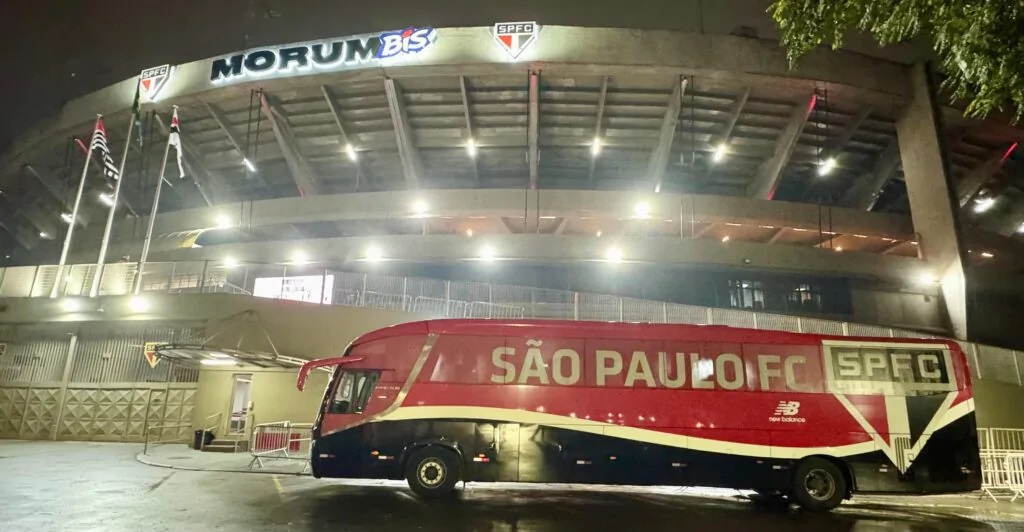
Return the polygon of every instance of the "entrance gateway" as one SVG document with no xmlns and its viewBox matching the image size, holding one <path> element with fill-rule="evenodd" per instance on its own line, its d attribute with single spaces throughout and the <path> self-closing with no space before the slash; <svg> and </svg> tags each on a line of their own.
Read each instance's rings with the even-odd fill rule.
<svg viewBox="0 0 1024 532">
<path fill-rule="evenodd" d="M 746 489 L 787 497 L 812 510 L 830 510 L 857 492 L 932 493 L 972 491 L 980 487 L 981 475 L 970 377 L 961 348 L 953 341 L 839 337 L 707 326 L 544 321 L 437 320 L 405 324 L 365 334 L 351 344 L 342 357 L 308 362 L 299 373 L 300 390 L 313 367 L 335 367 L 313 434 L 312 467 L 315 477 L 404 478 L 420 496 L 449 494 L 459 480 L 710 486 Z"/>
</svg>

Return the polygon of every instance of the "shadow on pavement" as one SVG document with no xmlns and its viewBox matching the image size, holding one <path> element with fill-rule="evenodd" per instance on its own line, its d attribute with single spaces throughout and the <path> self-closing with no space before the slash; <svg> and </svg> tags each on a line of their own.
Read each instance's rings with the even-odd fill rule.
<svg viewBox="0 0 1024 532">
<path fill-rule="evenodd" d="M 822 530 L 831 532 L 875 530 L 908 531 L 987 531 L 1012 529 L 931 509 L 849 504 L 830 514 L 811 514 L 786 505 L 755 504 L 743 498 L 714 498 L 627 491 L 469 489 L 448 500 L 422 501 L 412 496 L 410 490 L 388 486 L 352 486 L 328 484 L 291 492 L 285 501 L 262 501 L 263 509 L 285 504 L 289 525 L 311 529 L 334 526 L 340 529 L 453 531 L 464 530 L 544 532 L 548 531 L 661 530 L 696 530 L 713 532 Z"/>
</svg>

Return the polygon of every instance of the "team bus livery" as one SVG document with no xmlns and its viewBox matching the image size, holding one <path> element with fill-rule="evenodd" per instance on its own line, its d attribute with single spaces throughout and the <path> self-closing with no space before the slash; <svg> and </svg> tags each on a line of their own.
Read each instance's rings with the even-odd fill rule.
<svg viewBox="0 0 1024 532">
<path fill-rule="evenodd" d="M 297 383 L 301 391 L 312 368 L 334 367 L 313 432 L 312 471 L 316 477 L 405 479 L 416 494 L 425 498 L 449 494 L 459 481 L 499 481 L 712 486 L 754 490 L 766 496 L 787 497 L 809 510 L 831 510 L 855 492 L 920 493 L 962 492 L 980 488 L 980 464 L 970 377 L 962 351 L 953 341 L 838 337 L 709 326 L 514 320 L 431 320 L 404 324 L 371 332 L 355 340 L 341 357 L 312 361 L 302 366 Z"/>
</svg>

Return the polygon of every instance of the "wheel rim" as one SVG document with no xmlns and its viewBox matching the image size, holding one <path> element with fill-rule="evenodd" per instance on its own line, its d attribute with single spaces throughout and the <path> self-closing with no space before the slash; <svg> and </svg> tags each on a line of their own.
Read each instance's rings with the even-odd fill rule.
<svg viewBox="0 0 1024 532">
<path fill-rule="evenodd" d="M 831 499 L 836 493 L 836 482 L 832 474 L 822 469 L 813 469 L 806 474 L 804 481 L 804 487 L 807 494 L 812 498 L 818 501 L 826 501 Z"/>
<path fill-rule="evenodd" d="M 444 463 L 435 458 L 428 458 L 421 462 L 417 470 L 418 472 L 417 477 L 421 485 L 430 488 L 436 487 L 443 483 L 446 476 L 446 469 Z"/>
</svg>

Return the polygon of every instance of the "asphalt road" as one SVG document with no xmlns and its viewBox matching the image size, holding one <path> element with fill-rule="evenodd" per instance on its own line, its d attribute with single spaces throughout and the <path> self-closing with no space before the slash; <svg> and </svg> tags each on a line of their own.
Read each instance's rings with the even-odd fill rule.
<svg viewBox="0 0 1024 532">
<path fill-rule="evenodd" d="M 179 471 L 143 465 L 133 459 L 140 446 L 117 444 L 32 442 L 0 442 L 0 529 L 7 530 L 197 531 L 306 530 L 382 531 L 387 530 L 453 531 L 654 531 L 659 530 L 716 532 L 739 531 L 961 531 L 1024 530 L 1024 502 L 977 503 L 964 497 L 926 498 L 859 498 L 830 514 L 815 515 L 788 508 L 758 506 L 732 493 L 656 488 L 592 488 L 549 486 L 472 485 L 455 499 L 438 503 L 421 502 L 396 483 L 328 481 L 284 475 Z"/>
</svg>

